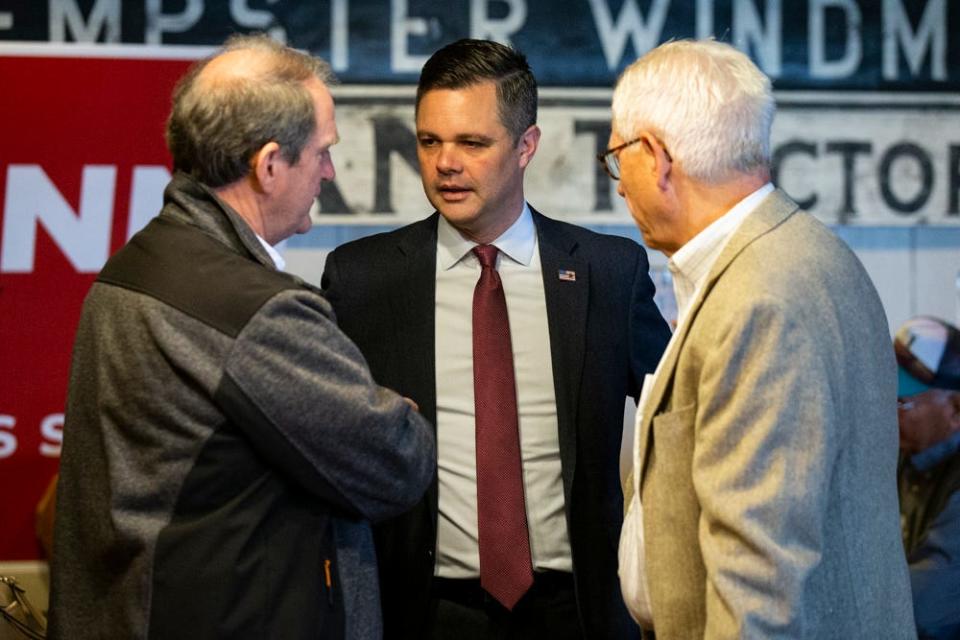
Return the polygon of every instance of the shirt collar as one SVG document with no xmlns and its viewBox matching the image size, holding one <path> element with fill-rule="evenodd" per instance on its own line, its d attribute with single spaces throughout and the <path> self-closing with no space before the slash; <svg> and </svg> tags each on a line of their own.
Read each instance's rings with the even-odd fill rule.
<svg viewBox="0 0 960 640">
<path fill-rule="evenodd" d="M 255 234 L 257 238 L 268 254 L 278 271 L 284 271 L 285 267 L 285 261 L 281 254 L 263 238 L 259 234 Z"/>
<path fill-rule="evenodd" d="M 733 234 L 746 218 L 774 188 L 771 183 L 767 183 L 744 198 L 728 211 L 702 230 L 672 255 L 668 262 L 668 267 L 674 279 L 674 288 L 678 311 L 678 320 L 684 317 L 691 303 L 705 281 L 714 263 Z"/>
<path fill-rule="evenodd" d="M 670 260 L 679 272 L 684 272 L 686 266 L 690 265 L 691 257 L 708 252 L 719 252 L 743 221 L 774 188 L 771 183 L 767 183 L 740 201 L 728 211 L 701 231 L 674 253 Z"/>
<path fill-rule="evenodd" d="M 536 244 L 536 231 L 529 205 L 525 202 L 520 215 L 516 221 L 496 239 L 490 243 L 496 246 L 500 252 L 515 262 L 529 266 L 533 257 Z M 463 237 L 458 230 L 441 215 L 438 222 L 437 248 L 439 264 L 442 270 L 448 270 L 462 260 L 478 243 Z"/>
</svg>

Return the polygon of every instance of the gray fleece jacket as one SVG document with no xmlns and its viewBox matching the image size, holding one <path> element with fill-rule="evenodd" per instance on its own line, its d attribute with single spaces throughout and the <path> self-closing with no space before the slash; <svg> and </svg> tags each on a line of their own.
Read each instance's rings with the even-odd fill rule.
<svg viewBox="0 0 960 640">
<path fill-rule="evenodd" d="M 435 444 L 430 426 L 396 394 L 375 384 L 359 351 L 337 327 L 330 306 L 318 290 L 289 275 L 278 272 L 246 223 L 206 187 L 179 173 L 166 189 L 164 210 L 108 262 L 85 300 L 74 349 L 64 432 L 52 572 L 50 638 L 379 638 L 381 631 L 375 559 L 369 523 L 399 514 L 418 501 L 434 474 Z"/>
</svg>

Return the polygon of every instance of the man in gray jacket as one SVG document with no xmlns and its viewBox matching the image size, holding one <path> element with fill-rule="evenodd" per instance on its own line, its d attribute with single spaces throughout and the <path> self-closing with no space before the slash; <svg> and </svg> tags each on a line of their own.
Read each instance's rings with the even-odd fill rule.
<svg viewBox="0 0 960 640">
<path fill-rule="evenodd" d="M 325 63 L 260 37 L 231 39 L 221 53 L 196 65 L 178 85 L 166 134 L 175 169 L 161 213 L 107 263 L 86 299 L 76 339 L 67 408 L 52 571 L 51 638 L 378 638 L 381 634 L 375 561 L 369 523 L 403 512 L 419 500 L 434 474 L 435 446 L 429 425 L 404 398 L 375 384 L 359 351 L 338 329 L 329 305 L 316 289 L 282 272 L 282 260 L 270 246 L 310 227 L 309 210 L 324 181 L 335 177 L 329 149 L 338 140 Z"/>
</svg>

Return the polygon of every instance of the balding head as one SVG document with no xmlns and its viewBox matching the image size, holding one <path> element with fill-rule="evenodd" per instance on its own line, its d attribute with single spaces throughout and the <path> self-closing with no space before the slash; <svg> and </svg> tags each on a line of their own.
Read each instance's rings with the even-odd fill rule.
<svg viewBox="0 0 960 640">
<path fill-rule="evenodd" d="M 314 103 L 305 83 L 313 77 L 328 85 L 332 80 L 330 69 L 322 60 L 279 44 L 264 36 L 238 36 L 228 40 L 221 52 L 194 65 L 176 87 L 166 133 L 167 143 L 174 160 L 174 169 L 188 173 L 209 187 L 216 188 L 235 182 L 249 173 L 251 159 L 268 142 L 277 142 L 286 161 L 296 165 L 304 145 L 315 130 Z"/>
</svg>

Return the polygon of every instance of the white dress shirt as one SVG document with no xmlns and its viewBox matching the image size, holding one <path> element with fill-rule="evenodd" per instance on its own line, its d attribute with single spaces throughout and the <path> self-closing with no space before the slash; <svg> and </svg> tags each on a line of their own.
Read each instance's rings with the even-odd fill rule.
<svg viewBox="0 0 960 640">
<path fill-rule="evenodd" d="M 622 528 L 619 552 L 619 572 L 624 600 L 634 620 L 647 629 L 653 628 L 652 612 L 649 600 L 649 589 L 646 582 L 643 531 L 643 513 L 640 498 L 640 479 L 642 475 L 639 458 L 640 432 L 645 416 L 652 409 L 647 406 L 648 398 L 664 363 L 675 346 L 676 338 L 680 333 L 692 304 L 697 297 L 713 265 L 736 230 L 748 216 L 775 187 L 769 183 L 749 195 L 687 242 L 667 262 L 672 275 L 678 313 L 677 328 L 667 346 L 654 374 L 645 377 L 635 422 L 633 450 L 633 496 Z"/>
<path fill-rule="evenodd" d="M 284 271 L 285 267 L 285 260 L 277 250 L 258 234 L 254 233 L 259 241 L 266 251 L 273 262 L 278 271 Z"/>
<path fill-rule="evenodd" d="M 497 268 L 504 288 L 514 360 L 523 480 L 533 569 L 573 570 L 565 517 L 555 397 L 546 306 L 537 236 L 530 209 L 526 205 L 515 223 L 492 243 L 500 249 Z M 479 578 L 474 387 L 472 351 L 472 310 L 474 290 L 482 269 L 472 250 L 476 243 L 463 237 L 441 215 L 438 226 L 436 277 L 435 332 L 439 503 L 437 547 L 437 575 L 448 578 Z"/>
</svg>

